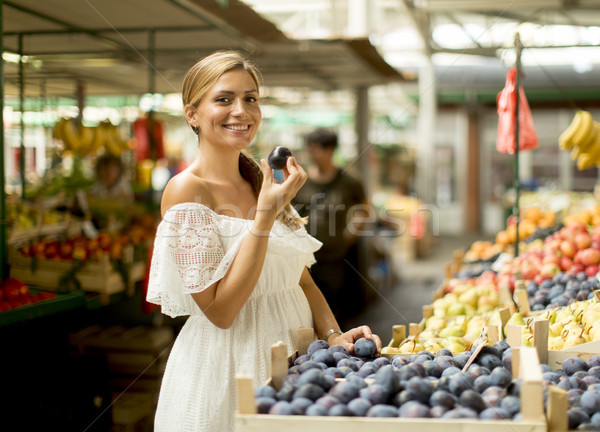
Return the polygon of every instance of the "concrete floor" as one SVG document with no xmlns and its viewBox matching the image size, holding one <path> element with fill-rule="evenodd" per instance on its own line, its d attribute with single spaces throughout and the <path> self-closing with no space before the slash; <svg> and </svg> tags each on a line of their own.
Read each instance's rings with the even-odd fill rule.
<svg viewBox="0 0 600 432">
<path fill-rule="evenodd" d="M 354 326 L 364 324 L 369 325 L 374 333 L 378 334 L 381 338 L 383 343 L 387 344 L 391 338 L 393 325 L 419 322 L 422 318 L 422 305 L 432 304 L 432 294 L 442 283 L 444 276 L 444 265 L 452 261 L 453 251 L 460 249 L 466 251 L 473 241 L 485 239 L 479 234 L 471 234 L 458 237 L 446 236 L 435 238 L 430 254 L 424 258 L 408 260 L 398 256 L 391 256 L 391 261 L 396 280 L 388 286 L 369 286 L 375 293 L 374 298 L 361 314 L 353 319 L 350 324 Z"/>
</svg>

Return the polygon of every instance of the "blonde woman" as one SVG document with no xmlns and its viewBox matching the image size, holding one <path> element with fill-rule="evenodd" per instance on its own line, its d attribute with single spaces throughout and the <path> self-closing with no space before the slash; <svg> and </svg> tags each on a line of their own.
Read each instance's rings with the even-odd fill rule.
<svg viewBox="0 0 600 432">
<path fill-rule="evenodd" d="M 190 315 L 173 346 L 163 379 L 155 420 L 155 432 L 226 432 L 232 430 L 235 407 L 235 374 L 252 375 L 257 386 L 270 376 L 270 346 L 277 341 L 284 341 L 291 351 L 295 350 L 297 329 L 311 327 L 330 344 L 340 344 L 352 351 L 354 341 L 363 336 L 374 340 L 380 350 L 382 341 L 365 326 L 342 332 L 318 287 L 313 282 L 307 269 L 314 261 L 313 253 L 322 245 L 306 233 L 302 220 L 289 204 L 308 176 L 292 156 L 287 161 L 284 183 L 273 182 L 271 169 L 263 159 L 259 165 L 245 152 L 255 137 L 261 120 L 259 101 L 259 71 L 238 52 L 220 51 L 202 59 L 191 68 L 184 79 L 182 93 L 186 121 L 198 136 L 198 155 L 188 168 L 170 180 L 164 191 L 161 204 L 162 220 L 158 228 L 152 261 L 147 300 L 162 306 L 162 312 L 170 316 Z"/>
</svg>

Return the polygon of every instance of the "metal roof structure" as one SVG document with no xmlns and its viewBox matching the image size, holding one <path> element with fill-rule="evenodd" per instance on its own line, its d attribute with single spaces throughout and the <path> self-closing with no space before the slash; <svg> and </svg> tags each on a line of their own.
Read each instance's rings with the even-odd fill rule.
<svg viewBox="0 0 600 432">
<path fill-rule="evenodd" d="M 323 40 L 290 40 L 273 24 L 255 12 L 248 5 L 236 0 L 56 0 L 4 0 L 2 9 L 4 58 L 5 96 L 18 96 L 22 80 L 25 98 L 75 96 L 77 83 L 82 83 L 86 95 L 99 95 L 159 93 L 175 93 L 180 91 L 180 84 L 187 69 L 200 58 L 218 49 L 233 49 L 245 51 L 261 68 L 265 85 L 326 89 L 353 88 L 404 80 L 403 75 L 387 64 L 367 38 Z"/>
</svg>

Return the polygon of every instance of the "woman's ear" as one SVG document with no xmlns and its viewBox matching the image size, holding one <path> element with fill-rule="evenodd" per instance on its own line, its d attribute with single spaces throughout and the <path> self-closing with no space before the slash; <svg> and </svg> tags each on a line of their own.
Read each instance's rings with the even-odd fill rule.
<svg viewBox="0 0 600 432">
<path fill-rule="evenodd" d="M 188 124 L 192 126 L 196 125 L 195 114 L 196 112 L 194 108 L 188 105 L 184 109 L 184 115 Z"/>
</svg>

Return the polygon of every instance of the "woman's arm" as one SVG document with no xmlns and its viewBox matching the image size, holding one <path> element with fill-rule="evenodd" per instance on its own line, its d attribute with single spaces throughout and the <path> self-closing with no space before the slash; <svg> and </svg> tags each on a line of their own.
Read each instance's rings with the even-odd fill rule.
<svg viewBox="0 0 600 432">
<path fill-rule="evenodd" d="M 305 267 L 300 280 L 300 285 L 306 296 L 312 312 L 314 327 L 316 333 L 318 337 L 323 338 L 330 329 L 336 329 L 341 330 L 324 296 L 313 280 L 308 270 Z M 352 353 L 354 349 L 354 342 L 362 337 L 373 340 L 376 344 L 378 354 L 381 350 L 382 345 L 379 336 L 373 334 L 368 326 L 364 325 L 349 330 L 340 335 L 336 333 L 329 336 L 327 342 L 331 345 L 341 345 L 345 347 Z"/>
<path fill-rule="evenodd" d="M 238 314 L 251 295 L 259 279 L 265 260 L 270 231 L 278 214 L 291 199 L 306 180 L 307 175 L 293 158 L 289 158 L 287 167 L 286 180 L 280 184 L 273 182 L 271 170 L 265 161 L 261 161 L 264 179 L 257 203 L 257 209 L 253 225 L 249 233 L 245 236 L 235 257 L 225 276 L 220 280 L 203 291 L 191 295 L 208 319 L 219 328 L 225 329 L 230 327 Z"/>
</svg>

